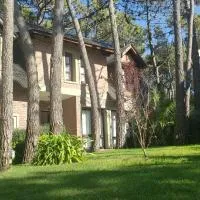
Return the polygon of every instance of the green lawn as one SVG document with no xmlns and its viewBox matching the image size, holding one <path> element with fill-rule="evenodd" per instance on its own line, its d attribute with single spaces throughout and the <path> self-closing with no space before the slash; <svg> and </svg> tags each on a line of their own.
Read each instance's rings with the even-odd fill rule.
<svg viewBox="0 0 200 200">
<path fill-rule="evenodd" d="M 153 199 L 157 200 L 164 199 L 168 200 L 175 199 L 188 199 L 192 200 L 196 199 L 200 200 L 200 146 L 190 146 L 186 147 L 177 147 L 153 148 L 148 150 L 149 159 L 144 161 L 141 150 L 137 149 L 127 150 L 111 150 L 86 156 L 86 160 L 82 163 L 77 163 L 69 165 L 40 167 L 28 166 L 14 166 L 8 171 L 0 174 L 0 200 L 40 200 L 51 199 L 56 200 L 63 199 L 67 200 L 74 199 L 79 200 L 89 199 L 96 200 L 100 199 L 104 200 L 111 199 L 142 199 L 146 200 Z"/>
</svg>

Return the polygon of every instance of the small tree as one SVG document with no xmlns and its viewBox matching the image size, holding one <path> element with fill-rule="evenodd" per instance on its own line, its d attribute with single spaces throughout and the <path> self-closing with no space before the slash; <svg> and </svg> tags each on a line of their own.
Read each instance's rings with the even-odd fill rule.
<svg viewBox="0 0 200 200">
<path fill-rule="evenodd" d="M 155 132 L 156 125 L 155 121 L 152 120 L 153 113 L 155 112 L 157 106 L 158 94 L 156 93 L 153 94 L 154 91 L 150 91 L 150 85 L 146 80 L 145 87 L 139 86 L 138 92 L 137 93 L 132 95 L 132 108 L 130 112 L 132 119 L 133 133 L 136 137 L 142 149 L 145 158 L 147 158 L 146 148 L 151 144 L 152 138 Z"/>
</svg>

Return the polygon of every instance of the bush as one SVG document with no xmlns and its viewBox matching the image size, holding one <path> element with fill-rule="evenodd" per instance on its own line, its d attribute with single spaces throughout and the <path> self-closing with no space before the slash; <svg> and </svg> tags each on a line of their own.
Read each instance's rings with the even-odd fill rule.
<svg viewBox="0 0 200 200">
<path fill-rule="evenodd" d="M 50 124 L 46 123 L 47 124 L 43 124 L 41 127 L 40 125 L 40 134 L 49 134 L 50 132 Z"/>
<path fill-rule="evenodd" d="M 26 133 L 25 130 L 20 129 L 16 129 L 13 131 L 12 142 L 12 148 L 14 149 L 15 148 L 17 144 L 24 142 L 25 140 Z"/>
<path fill-rule="evenodd" d="M 193 109 L 191 113 L 190 119 L 189 123 L 190 125 L 189 129 L 190 131 L 188 135 L 188 140 L 189 144 L 196 144 L 200 143 L 200 133 L 199 135 L 200 129 L 200 113 L 197 111 Z"/>
<path fill-rule="evenodd" d="M 26 134 L 25 130 L 15 129 L 13 132 L 12 143 L 12 147 L 15 152 L 15 157 L 13 161 L 14 164 L 17 164 L 22 163 L 24 148 L 25 138 Z"/>
<path fill-rule="evenodd" d="M 47 134 L 49 135 L 41 135 L 38 142 L 38 145 L 33 163 L 33 164 L 38 165 L 50 165 L 57 164 L 55 165 L 67 163 L 78 162 L 82 161 L 84 152 L 83 142 L 82 139 L 76 137 L 65 133 L 64 133 L 60 135 Z"/>
</svg>

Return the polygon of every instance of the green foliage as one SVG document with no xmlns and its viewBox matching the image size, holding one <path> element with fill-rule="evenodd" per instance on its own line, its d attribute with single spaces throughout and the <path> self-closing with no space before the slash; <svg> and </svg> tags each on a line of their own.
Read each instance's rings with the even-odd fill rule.
<svg viewBox="0 0 200 200">
<path fill-rule="evenodd" d="M 191 114 L 189 121 L 190 127 L 190 132 L 188 136 L 188 142 L 193 144 L 197 143 L 196 144 L 200 142 L 200 133 L 199 135 L 200 131 L 200 113 L 193 108 Z"/>
<path fill-rule="evenodd" d="M 47 124 L 42 125 L 40 128 L 40 133 L 43 134 L 49 134 L 50 132 L 50 124 L 47 123 Z"/>
<path fill-rule="evenodd" d="M 15 152 L 15 157 L 13 161 L 14 164 L 17 164 L 22 163 L 24 149 L 24 145 L 26 133 L 25 130 L 17 129 L 15 129 L 13 133 L 12 142 L 12 147 Z"/>
<path fill-rule="evenodd" d="M 20 143 L 24 142 L 26 133 L 25 130 L 21 129 L 15 129 L 13 133 L 12 140 L 12 147 L 13 149 Z"/>
<path fill-rule="evenodd" d="M 168 126 L 174 126 L 175 124 L 175 102 L 171 101 L 167 101 L 163 103 L 159 110 L 159 124 L 162 129 Z"/>
<path fill-rule="evenodd" d="M 159 109 L 159 112 L 157 121 L 158 123 L 156 128 L 156 132 L 155 143 L 158 145 L 173 145 L 174 143 L 174 137 L 175 119 L 175 103 L 171 101 L 172 102 L 168 101 L 169 102 L 164 102 Z"/>
<path fill-rule="evenodd" d="M 173 136 L 175 124 L 175 102 L 171 100 L 163 98 L 163 94 L 161 94 L 155 90 L 152 94 L 152 99 L 154 103 L 154 110 L 151 119 L 151 124 L 153 125 L 155 132 L 153 139 L 153 144 L 160 145 L 172 145 L 173 143 Z"/>
<path fill-rule="evenodd" d="M 33 163 L 36 165 L 52 165 L 56 164 L 56 165 L 60 164 L 76 162 L 79 162 L 83 160 L 84 148 L 82 139 L 65 133 L 58 135 L 49 134 L 47 135 L 41 135 L 39 139 L 38 145 L 35 157 Z"/>
</svg>

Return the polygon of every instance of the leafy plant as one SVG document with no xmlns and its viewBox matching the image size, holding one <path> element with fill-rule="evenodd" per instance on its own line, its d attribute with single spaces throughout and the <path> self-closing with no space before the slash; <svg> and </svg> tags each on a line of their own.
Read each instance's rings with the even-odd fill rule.
<svg viewBox="0 0 200 200">
<path fill-rule="evenodd" d="M 16 146 L 16 145 L 25 141 L 25 137 L 26 135 L 25 130 L 21 129 L 16 129 L 13 131 L 12 142 L 12 146 L 13 150 Z"/>
<path fill-rule="evenodd" d="M 22 162 L 24 147 L 25 138 L 26 134 L 25 130 L 19 129 L 15 129 L 13 132 L 12 143 L 12 147 L 15 152 L 15 157 L 13 161 L 13 163 L 18 164 Z"/>
<path fill-rule="evenodd" d="M 42 124 L 44 125 L 40 126 L 40 134 L 44 134 L 42 135 L 46 134 L 49 134 L 50 132 L 50 124 L 46 123 L 47 124 Z"/>
<path fill-rule="evenodd" d="M 74 136 L 64 133 L 63 134 L 57 135 L 50 134 L 46 135 L 41 135 L 39 139 L 38 145 L 33 163 L 33 164 L 38 165 L 52 165 L 56 164 L 57 165 L 66 163 L 79 162 L 83 160 L 83 155 L 85 151 L 83 145 L 83 140 Z"/>
</svg>

